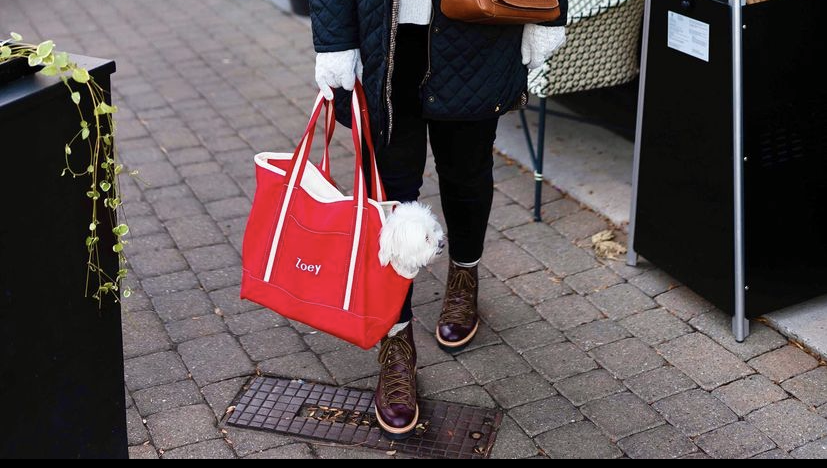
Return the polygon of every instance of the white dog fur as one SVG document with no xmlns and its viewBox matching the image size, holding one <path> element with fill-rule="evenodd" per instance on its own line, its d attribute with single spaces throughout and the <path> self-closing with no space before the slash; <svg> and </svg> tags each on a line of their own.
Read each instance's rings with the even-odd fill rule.
<svg viewBox="0 0 827 468">
<path fill-rule="evenodd" d="M 443 230 L 429 206 L 414 202 L 409 202 L 396 205 L 386 217 L 386 221 L 380 232 L 380 248 L 379 255 L 380 263 L 384 266 L 391 265 L 397 273 L 406 278 L 413 279 L 417 274 L 420 268 L 430 263 L 442 252 L 444 235 Z"/>
</svg>

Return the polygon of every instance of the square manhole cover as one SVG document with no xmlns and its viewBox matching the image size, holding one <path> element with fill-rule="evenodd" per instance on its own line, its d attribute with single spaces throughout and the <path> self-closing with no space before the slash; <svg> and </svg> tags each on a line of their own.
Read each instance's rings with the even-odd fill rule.
<svg viewBox="0 0 827 468">
<path fill-rule="evenodd" d="M 502 420 L 502 413 L 496 410 L 438 401 L 419 400 L 420 418 L 415 434 L 403 441 L 394 441 L 384 438 L 375 418 L 373 404 L 373 392 L 294 380 L 263 376 L 253 378 L 235 400 L 234 409 L 226 421 L 228 425 L 298 436 L 335 443 L 398 452 L 420 458 L 464 458 L 473 459 L 488 458 L 495 441 L 497 431 Z"/>
</svg>

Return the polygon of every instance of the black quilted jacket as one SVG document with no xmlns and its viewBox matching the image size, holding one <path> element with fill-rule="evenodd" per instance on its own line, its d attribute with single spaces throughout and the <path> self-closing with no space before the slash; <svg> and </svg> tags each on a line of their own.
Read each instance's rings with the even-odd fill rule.
<svg viewBox="0 0 827 468">
<path fill-rule="evenodd" d="M 502 115 L 522 102 L 527 82 L 527 71 L 521 60 L 522 25 L 506 26 L 476 25 L 447 19 L 440 11 L 440 0 L 433 0 L 433 16 L 430 27 L 430 72 L 421 89 L 424 117 L 439 120 L 478 120 Z M 393 126 L 390 109 L 390 76 L 393 71 L 392 55 L 395 39 L 399 0 L 310 0 L 314 46 L 317 52 L 332 52 L 360 48 L 364 66 L 363 81 L 371 117 L 374 141 L 380 146 L 388 140 Z M 336 90 L 337 118 L 345 125 L 350 125 L 350 96 L 341 90 Z M 564 25 L 567 17 L 567 0 L 560 0 L 562 12 L 560 19 L 547 25 Z"/>
</svg>

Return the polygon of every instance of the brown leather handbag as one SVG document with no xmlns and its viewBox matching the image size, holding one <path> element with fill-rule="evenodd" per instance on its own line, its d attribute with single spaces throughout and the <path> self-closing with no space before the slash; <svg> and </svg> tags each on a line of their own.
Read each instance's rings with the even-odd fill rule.
<svg viewBox="0 0 827 468">
<path fill-rule="evenodd" d="M 561 12 L 558 0 L 442 0 L 441 9 L 444 15 L 451 19 L 472 23 L 496 25 L 538 23 L 553 21 L 560 17 Z"/>
</svg>

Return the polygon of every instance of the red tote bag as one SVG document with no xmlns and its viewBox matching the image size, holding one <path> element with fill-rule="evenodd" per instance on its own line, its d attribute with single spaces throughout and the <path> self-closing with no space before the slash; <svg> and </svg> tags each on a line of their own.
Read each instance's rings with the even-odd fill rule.
<svg viewBox="0 0 827 468">
<path fill-rule="evenodd" d="M 401 276 L 390 266 L 381 266 L 378 256 L 380 231 L 385 221 L 383 189 L 376 165 L 363 93 L 359 83 L 352 101 L 352 133 L 355 150 L 354 167 L 354 193 L 351 197 L 340 192 L 331 178 L 328 148 L 334 127 L 332 104 L 319 94 L 303 137 L 294 153 L 262 153 L 255 156 L 257 187 L 243 242 L 241 298 L 258 303 L 282 315 L 367 349 L 375 345 L 397 321 L 411 281 Z M 316 124 L 323 108 L 326 108 L 324 154 L 320 166 L 313 165 L 309 159 Z M 363 134 L 367 143 L 367 156 L 371 158 L 373 197 L 369 197 L 362 164 Z"/>
</svg>

